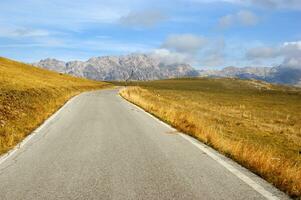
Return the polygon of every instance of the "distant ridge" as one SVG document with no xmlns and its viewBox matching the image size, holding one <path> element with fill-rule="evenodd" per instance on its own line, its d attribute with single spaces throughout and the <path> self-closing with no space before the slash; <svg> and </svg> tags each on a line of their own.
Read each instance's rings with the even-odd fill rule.
<svg viewBox="0 0 301 200">
<path fill-rule="evenodd" d="M 301 68 L 281 66 L 273 67 L 245 67 L 241 68 L 232 66 L 231 67 L 227 67 L 221 70 L 196 70 L 188 64 L 183 63 L 173 64 L 167 64 L 163 62 L 158 58 L 145 54 L 132 54 L 124 56 L 111 56 L 93 57 L 86 61 L 74 61 L 66 62 L 50 58 L 44 59 L 33 65 L 51 70 L 80 77 L 97 80 L 126 80 L 131 76 L 131 80 L 154 80 L 171 78 L 190 77 L 232 77 L 244 79 L 253 79 L 266 81 L 272 83 L 292 85 L 297 86 L 301 86 Z"/>
<path fill-rule="evenodd" d="M 84 62 L 82 61 L 75 61 L 65 62 L 50 58 L 42 60 L 34 65 L 44 68 L 80 77 L 84 77 L 89 79 L 100 80 L 127 80 L 133 72 L 132 80 L 152 80 L 168 78 L 175 78 L 189 76 L 198 76 L 198 71 L 193 68 L 188 64 L 166 64 L 155 58 L 151 56 L 143 54 L 132 54 L 125 56 L 112 56 L 94 57 Z"/>
<path fill-rule="evenodd" d="M 280 66 L 276 66 L 278 67 L 245 67 L 241 68 L 235 67 L 227 67 L 221 70 L 200 70 L 199 73 L 200 76 L 215 77 L 232 77 L 244 79 L 252 79 L 261 80 L 272 83 L 292 85 L 301 87 L 301 66 L 300 68 Z"/>
</svg>

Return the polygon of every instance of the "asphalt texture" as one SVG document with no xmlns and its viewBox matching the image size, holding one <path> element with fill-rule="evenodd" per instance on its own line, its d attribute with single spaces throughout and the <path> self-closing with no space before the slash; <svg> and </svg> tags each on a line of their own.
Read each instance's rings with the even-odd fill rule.
<svg viewBox="0 0 301 200">
<path fill-rule="evenodd" d="M 242 199 L 266 199 L 262 194 L 255 190 L 205 153 L 201 151 L 170 128 L 159 122 L 118 95 L 118 90 L 104 90 L 94 92 L 84 93 L 74 98 L 57 113 L 52 119 L 42 126 L 28 142 L 18 149 L 4 161 L 0 165 L 0 200 L 69 199 L 195 199 L 227 199 L 231 200 Z M 223 157 L 228 162 L 237 168 L 280 199 L 285 199 L 286 196 L 253 174 Z"/>
</svg>

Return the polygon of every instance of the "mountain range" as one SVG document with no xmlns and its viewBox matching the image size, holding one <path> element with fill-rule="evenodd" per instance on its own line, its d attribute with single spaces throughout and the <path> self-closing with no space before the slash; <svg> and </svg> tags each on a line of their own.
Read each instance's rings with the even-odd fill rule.
<svg viewBox="0 0 301 200">
<path fill-rule="evenodd" d="M 291 85 L 296 86 L 301 86 L 301 68 L 289 67 L 283 66 L 279 65 L 281 66 L 271 67 L 241 67 L 243 68 L 236 67 L 230 66 L 232 67 L 227 67 L 221 70 L 200 70 L 199 72 L 199 76 L 216 77 L 230 77 L 244 79 L 253 79 L 260 80 L 272 83 L 281 84 Z"/>
<path fill-rule="evenodd" d="M 82 61 L 73 61 L 67 62 L 61 61 L 54 59 L 49 58 L 42 60 L 34 65 L 51 70 L 76 76 L 80 77 L 84 77 L 89 79 L 100 80 L 125 80 L 130 78 L 133 80 L 152 80 L 168 78 L 174 78 L 188 76 L 197 76 L 199 72 L 187 64 L 166 64 L 155 58 L 144 54 L 133 54 L 125 56 L 112 56 L 94 57 L 84 62 Z"/>
<path fill-rule="evenodd" d="M 153 80 L 170 78 L 189 77 L 228 77 L 246 79 L 254 79 L 266 81 L 272 83 L 293 85 L 296 86 L 301 86 L 301 68 L 282 66 L 282 65 L 275 67 L 242 67 L 244 68 L 236 67 L 227 67 L 221 70 L 198 70 L 185 63 L 173 64 L 166 64 L 159 59 L 147 54 L 132 54 L 124 56 L 111 56 L 93 57 L 86 61 L 74 61 L 66 62 L 50 58 L 44 59 L 32 65 L 34 65 L 51 70 L 80 77 L 97 80 L 125 80 L 130 78 L 132 80 Z"/>
</svg>

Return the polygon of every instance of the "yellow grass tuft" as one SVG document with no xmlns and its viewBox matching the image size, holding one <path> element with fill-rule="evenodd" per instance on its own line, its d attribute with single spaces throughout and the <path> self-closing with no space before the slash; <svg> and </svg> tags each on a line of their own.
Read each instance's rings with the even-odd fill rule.
<svg viewBox="0 0 301 200">
<path fill-rule="evenodd" d="M 301 193 L 301 156 L 299 151 L 301 150 L 301 92 L 292 88 L 290 92 L 286 87 L 278 87 L 268 84 L 259 82 L 254 89 L 252 81 L 244 81 L 224 79 L 211 80 L 207 79 L 187 80 L 172 80 L 148 82 L 142 82 L 134 83 L 143 87 L 127 87 L 120 92 L 121 96 L 146 110 L 179 130 L 188 134 L 213 147 L 225 155 L 235 160 L 241 164 L 264 178 L 293 197 L 300 197 Z"/>
<path fill-rule="evenodd" d="M 110 85 L 108 83 L 92 81 L 61 74 L 42 69 L 25 64 L 0 57 L 0 154 L 6 152 L 12 148 L 31 132 L 69 99 L 73 96 L 83 91 L 100 89 Z"/>
</svg>

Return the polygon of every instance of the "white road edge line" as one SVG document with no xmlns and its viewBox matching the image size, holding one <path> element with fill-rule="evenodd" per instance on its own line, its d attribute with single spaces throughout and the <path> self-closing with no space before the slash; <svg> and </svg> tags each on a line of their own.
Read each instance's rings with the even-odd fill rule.
<svg viewBox="0 0 301 200">
<path fill-rule="evenodd" d="M 37 128 L 30 134 L 25 138 L 24 137 L 23 141 L 18 144 L 12 149 L 0 157 L 0 165 L 5 162 L 5 161 L 11 157 L 20 149 L 33 138 L 46 126 L 62 112 L 68 105 L 82 94 L 86 93 L 87 92 L 83 92 L 73 97 L 66 102 L 63 106 L 47 119 Z"/>
<path fill-rule="evenodd" d="M 153 115 L 149 113 L 140 107 L 122 97 L 123 96 L 119 95 L 121 97 L 141 111 L 145 113 L 151 117 L 167 127 L 173 131 L 177 131 L 177 134 L 183 138 L 184 139 L 188 141 L 196 147 L 205 153 L 214 160 L 220 164 L 233 174 L 244 182 L 267 199 L 270 200 L 279 200 L 279 198 L 270 192 L 268 191 L 262 186 L 258 183 L 254 181 L 249 177 L 240 171 L 236 168 L 225 161 L 222 158 L 205 147 L 206 146 L 205 144 L 201 144 L 191 137 L 186 134 L 180 132 L 166 123 L 162 121 Z"/>
<path fill-rule="evenodd" d="M 260 185 L 244 174 L 234 167 L 223 160 L 218 156 L 207 149 L 200 144 L 195 141 L 194 139 L 189 136 L 178 131 L 172 127 L 144 110 L 136 105 L 126 100 L 126 101 L 145 113 L 151 117 L 164 125 L 170 129 L 174 131 L 177 131 L 179 135 L 183 138 L 188 141 L 208 155 L 210 157 L 219 163 L 236 176 L 262 195 L 267 199 L 270 200 L 279 200 L 279 198 L 274 195 L 266 190 Z M 5 154 L 0 157 L 0 165 L 6 161 L 6 160 L 12 156 L 29 141 L 39 133 L 41 129 L 42 129 L 60 114 L 68 105 L 82 94 L 86 93 L 85 92 L 77 95 L 72 98 L 65 103 L 62 107 L 46 120 L 45 119 L 44 123 L 35 130 L 20 143 L 17 145 L 11 150 Z M 120 98 L 124 99 L 123 97 Z"/>
<path fill-rule="evenodd" d="M 229 171 L 246 183 L 255 190 L 267 199 L 270 200 L 277 200 L 280 199 L 268 191 L 256 182 L 228 163 L 226 162 L 218 156 L 195 141 L 190 137 L 189 136 L 182 133 L 179 133 L 179 135 L 191 143 L 199 149 L 206 153 L 209 156 L 223 166 Z"/>
</svg>

